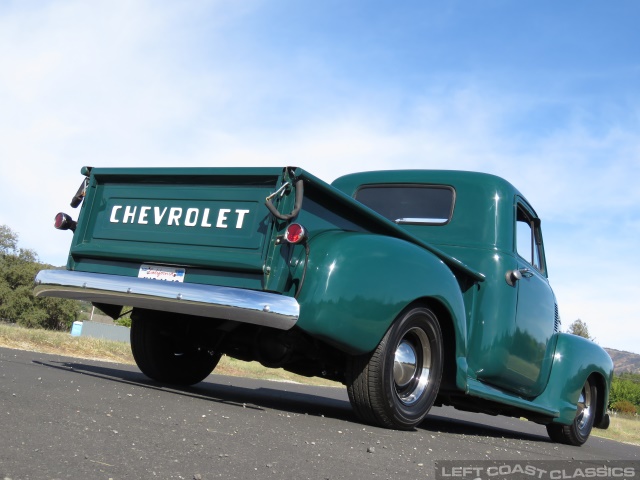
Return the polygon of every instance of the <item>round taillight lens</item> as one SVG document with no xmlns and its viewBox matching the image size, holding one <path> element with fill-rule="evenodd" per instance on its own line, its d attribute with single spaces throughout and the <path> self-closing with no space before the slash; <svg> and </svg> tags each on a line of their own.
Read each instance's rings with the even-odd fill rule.
<svg viewBox="0 0 640 480">
<path fill-rule="evenodd" d="M 301 225 L 296 223 L 292 223 L 286 229 L 284 237 L 286 241 L 292 244 L 302 243 L 307 237 L 307 233 L 305 228 Z"/>
<path fill-rule="evenodd" d="M 67 221 L 66 215 L 63 213 L 59 213 L 55 216 L 54 227 L 57 229 L 64 229 L 65 225 L 66 225 Z"/>
<path fill-rule="evenodd" d="M 59 212 L 55 217 L 54 223 L 54 227 L 59 230 L 70 230 L 75 231 L 76 223 L 69 215 L 62 212 Z"/>
</svg>

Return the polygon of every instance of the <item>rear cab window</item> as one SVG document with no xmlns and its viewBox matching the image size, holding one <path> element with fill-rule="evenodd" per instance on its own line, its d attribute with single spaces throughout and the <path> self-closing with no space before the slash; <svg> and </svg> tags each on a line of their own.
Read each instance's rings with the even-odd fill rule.
<svg viewBox="0 0 640 480">
<path fill-rule="evenodd" d="M 359 188 L 355 195 L 355 199 L 390 220 L 398 224 L 421 225 L 445 225 L 451 220 L 455 201 L 455 191 L 451 186 L 436 185 L 395 184 L 393 185 L 367 185 Z"/>
</svg>

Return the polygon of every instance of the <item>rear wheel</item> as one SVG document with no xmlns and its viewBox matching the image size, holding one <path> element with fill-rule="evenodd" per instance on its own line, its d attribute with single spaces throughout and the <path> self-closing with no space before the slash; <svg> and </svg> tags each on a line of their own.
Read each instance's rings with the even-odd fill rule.
<svg viewBox="0 0 640 480">
<path fill-rule="evenodd" d="M 212 372 L 222 356 L 213 350 L 205 325 L 195 320 L 185 321 L 168 318 L 159 312 L 146 312 L 143 314 L 139 313 L 132 318 L 132 325 L 130 334 L 132 351 L 136 363 L 142 372 L 150 378 L 163 383 L 181 385 L 192 385 L 200 382 Z"/>
<path fill-rule="evenodd" d="M 576 415 L 573 421 L 570 425 L 550 424 L 546 426 L 549 436 L 553 441 L 570 445 L 579 446 L 583 445 L 587 440 L 593 427 L 596 407 L 597 393 L 597 389 L 594 383 L 588 379 L 585 383 L 581 391 L 578 401 Z"/>
<path fill-rule="evenodd" d="M 402 313 L 395 321 L 373 353 L 367 355 L 350 357 L 348 361 L 346 374 L 349 398 L 358 417 L 365 422 L 395 429 L 408 430 L 415 428 L 424 418 L 435 401 L 442 375 L 443 358 L 442 337 L 441 330 L 436 316 L 429 308 L 417 307 Z"/>
</svg>

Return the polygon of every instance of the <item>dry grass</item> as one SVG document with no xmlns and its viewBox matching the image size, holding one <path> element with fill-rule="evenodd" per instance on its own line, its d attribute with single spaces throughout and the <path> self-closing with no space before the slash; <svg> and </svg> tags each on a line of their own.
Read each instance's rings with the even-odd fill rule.
<svg viewBox="0 0 640 480">
<path fill-rule="evenodd" d="M 129 345 L 125 343 L 85 337 L 73 337 L 68 333 L 58 332 L 41 329 L 30 329 L 8 324 L 0 324 L 0 347 L 2 347 L 68 356 L 79 358 L 102 360 L 121 363 L 134 364 Z"/>
<path fill-rule="evenodd" d="M 0 324 L 0 347 L 88 359 L 128 364 L 135 364 L 129 344 L 122 342 L 105 340 L 86 337 L 73 337 L 68 333 L 51 331 L 40 329 L 29 329 L 9 324 Z M 256 362 L 244 362 L 224 356 L 219 363 L 215 370 L 215 374 L 238 376 L 287 382 L 303 383 L 324 386 L 342 386 L 338 383 L 320 378 L 308 378 L 293 374 L 280 369 L 272 369 L 264 367 Z"/>
<path fill-rule="evenodd" d="M 592 431 L 592 435 L 634 445 L 640 445 L 640 418 L 631 416 L 621 415 L 611 415 L 611 422 L 609 428 L 606 430 L 595 429 Z"/>
</svg>

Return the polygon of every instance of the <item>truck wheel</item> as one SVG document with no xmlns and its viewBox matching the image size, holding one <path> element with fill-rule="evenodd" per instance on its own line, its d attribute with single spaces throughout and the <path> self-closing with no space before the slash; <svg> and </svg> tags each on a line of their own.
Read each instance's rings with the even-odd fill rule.
<svg viewBox="0 0 640 480">
<path fill-rule="evenodd" d="M 184 324 L 179 324 L 163 318 L 156 318 L 146 315 L 139 315 L 132 319 L 132 324 L 130 334 L 132 353 L 137 365 L 146 376 L 152 379 L 163 383 L 179 385 L 192 385 L 200 382 L 211 373 L 221 358 L 221 354 L 212 351 L 205 345 L 206 336 L 203 328 L 198 326 L 196 322 L 191 322 L 188 329 L 184 329 Z"/>
<path fill-rule="evenodd" d="M 595 384 L 588 379 L 583 387 L 578 400 L 576 416 L 570 425 L 550 424 L 546 426 L 549 437 L 556 442 L 576 446 L 581 446 L 586 442 L 591 432 L 594 423 L 597 395 L 597 390 Z"/>
<path fill-rule="evenodd" d="M 389 428 L 404 430 L 412 430 L 424 419 L 434 402 L 438 391 L 442 375 L 443 362 L 442 333 L 436 316 L 429 308 L 419 307 L 402 313 L 387 332 L 378 346 L 371 354 L 350 357 L 347 363 L 346 376 L 349 397 L 356 414 L 363 421 Z"/>
</svg>

